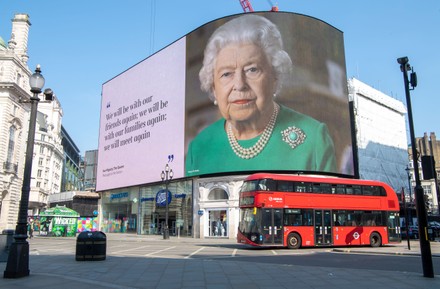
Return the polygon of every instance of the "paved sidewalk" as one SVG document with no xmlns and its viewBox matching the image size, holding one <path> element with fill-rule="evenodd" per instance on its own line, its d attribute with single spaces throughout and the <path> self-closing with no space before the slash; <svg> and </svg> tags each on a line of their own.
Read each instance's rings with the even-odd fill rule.
<svg viewBox="0 0 440 289">
<path fill-rule="evenodd" d="M 69 255 L 33 255 L 31 252 L 30 261 L 31 276 L 15 279 L 8 279 L 0 278 L 0 288 L 10 289 L 41 288 L 53 289 L 120 288 L 189 288 L 193 289 L 202 288 L 235 288 L 239 289 L 254 288 L 262 288 L 273 289 L 282 288 L 321 289 L 336 288 L 340 289 L 387 288 L 405 289 L 424 288 L 440 288 L 440 272 L 436 272 L 435 278 L 425 278 L 419 273 L 387 271 L 348 269 L 321 267 L 313 267 L 290 265 L 278 265 L 217 259 L 212 260 L 135 257 L 123 257 L 109 256 L 103 261 L 75 261 L 75 256 Z M 406 240 L 397 246 L 388 246 L 377 248 L 362 247 L 358 248 L 337 248 L 333 249 L 347 252 L 387 254 L 420 254 L 418 243 L 411 242 L 412 250 L 408 250 Z M 207 243 L 207 240 L 184 238 L 178 239 L 172 237 L 169 242 Z M 133 239 L 144 238 L 144 236 L 108 234 L 108 242 L 117 238 Z M 433 256 L 440 257 L 440 242 L 431 242 L 431 249 Z M 234 240 L 208 240 L 214 243 L 234 243 Z M 0 262 L 0 270 L 2 275 L 6 267 L 6 262 Z"/>
</svg>

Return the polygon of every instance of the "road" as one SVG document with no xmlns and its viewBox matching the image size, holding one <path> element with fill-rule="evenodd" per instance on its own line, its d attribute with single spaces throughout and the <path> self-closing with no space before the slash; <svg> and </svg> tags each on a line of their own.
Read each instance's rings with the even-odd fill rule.
<svg viewBox="0 0 440 289">
<path fill-rule="evenodd" d="M 109 234 L 107 238 L 107 256 L 122 257 L 132 257 L 184 259 L 195 259 L 212 260 L 217 259 L 248 262 L 256 262 L 260 263 L 326 267 L 356 269 L 382 270 L 404 272 L 422 273 L 422 264 L 421 257 L 417 253 L 418 241 L 412 241 L 410 254 L 400 254 L 404 243 L 400 244 L 398 248 L 394 246 L 377 248 L 364 247 L 358 248 L 305 248 L 297 250 L 274 248 L 260 248 L 248 247 L 237 243 L 233 240 L 217 239 L 210 239 L 172 238 L 168 240 L 163 240 L 157 236 L 150 237 L 146 236 Z M 58 238 L 36 237 L 29 240 L 30 246 L 30 255 L 53 255 L 76 255 L 76 238 Z M 432 244 L 434 255 L 432 259 L 435 274 L 440 274 L 440 255 L 438 251 L 440 247 L 440 243 L 436 242 Z"/>
</svg>

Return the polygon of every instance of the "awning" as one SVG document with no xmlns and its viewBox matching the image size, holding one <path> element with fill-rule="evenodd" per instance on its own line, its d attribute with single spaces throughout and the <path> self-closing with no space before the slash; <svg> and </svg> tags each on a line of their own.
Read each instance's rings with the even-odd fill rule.
<svg viewBox="0 0 440 289">
<path fill-rule="evenodd" d="M 64 206 L 55 206 L 57 207 L 49 208 L 39 214 L 41 216 L 48 217 L 48 216 L 67 217 L 75 218 L 80 217 L 80 214 L 77 212 L 71 209 Z"/>
</svg>

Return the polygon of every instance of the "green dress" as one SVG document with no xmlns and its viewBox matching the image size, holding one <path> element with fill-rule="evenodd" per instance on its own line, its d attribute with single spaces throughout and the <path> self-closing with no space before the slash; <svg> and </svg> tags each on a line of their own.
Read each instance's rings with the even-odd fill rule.
<svg viewBox="0 0 440 289">
<path fill-rule="evenodd" d="M 226 132 L 224 128 L 225 122 L 223 118 L 210 125 L 198 134 L 190 144 L 186 158 L 186 176 L 203 175 L 217 173 L 241 171 L 245 172 L 256 171 L 303 171 L 336 172 L 336 164 L 334 144 L 330 136 L 326 125 L 310 117 L 280 105 L 280 109 L 273 132 L 265 148 L 256 157 L 249 159 L 243 159 L 237 156 L 232 149 Z M 259 136 L 253 139 L 237 141 L 244 148 L 252 147 L 258 140 Z"/>
</svg>

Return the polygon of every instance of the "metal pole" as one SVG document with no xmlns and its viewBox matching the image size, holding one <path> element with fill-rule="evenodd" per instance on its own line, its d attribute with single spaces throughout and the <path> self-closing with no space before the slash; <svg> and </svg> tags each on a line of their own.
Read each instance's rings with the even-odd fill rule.
<svg viewBox="0 0 440 289">
<path fill-rule="evenodd" d="M 412 202 L 412 192 L 411 179 L 410 168 L 407 166 L 405 170 L 407 171 L 408 180 L 409 198 L 409 205 L 407 206 L 409 210 L 409 217 L 411 221 L 409 225 L 413 223 L 412 216 L 412 208 L 411 210 Z"/>
<path fill-rule="evenodd" d="M 404 190 L 402 187 L 402 192 L 401 192 L 403 196 L 403 203 L 405 215 L 405 219 L 406 235 L 408 250 L 411 250 L 410 244 L 409 227 L 408 212 L 406 203 L 406 199 L 404 195 Z"/>
<path fill-rule="evenodd" d="M 168 209 L 169 211 L 168 198 L 168 171 L 166 171 L 165 188 L 165 200 L 166 204 L 165 221 L 164 233 L 163 238 L 165 239 L 169 239 L 169 231 L 168 222 L 169 214 Z"/>
<path fill-rule="evenodd" d="M 168 225 L 169 213 L 169 195 L 168 188 L 169 182 L 172 178 L 173 176 L 173 172 L 170 168 L 168 164 L 166 164 L 165 169 L 161 174 L 161 178 L 165 183 L 165 203 L 166 205 L 165 220 L 163 236 L 164 239 L 169 239 L 169 229 Z"/>
<path fill-rule="evenodd" d="M 424 277 L 429 277 L 433 279 L 434 275 L 431 250 L 427 230 L 427 218 L 424 197 L 424 191 L 419 177 L 418 156 L 416 146 L 415 136 L 413 122 L 412 109 L 410 95 L 409 83 L 407 71 L 411 69 L 407 57 L 397 58 L 397 60 L 403 73 L 407 106 L 408 108 L 409 129 L 410 129 L 411 140 L 412 158 L 415 176 L 415 197 L 419 231 L 419 239 L 421 252 L 423 272 Z"/>
<path fill-rule="evenodd" d="M 27 220 L 30 189 L 33 154 L 36 122 L 37 111 L 38 101 L 39 103 L 38 93 L 34 92 L 32 97 L 30 98 L 31 108 L 28 137 L 27 143 L 25 163 L 22 190 L 17 223 L 13 242 L 11 245 L 6 268 L 4 272 L 4 278 L 17 278 L 29 276 L 30 272 L 29 267 L 29 244 L 27 241 Z"/>
</svg>

